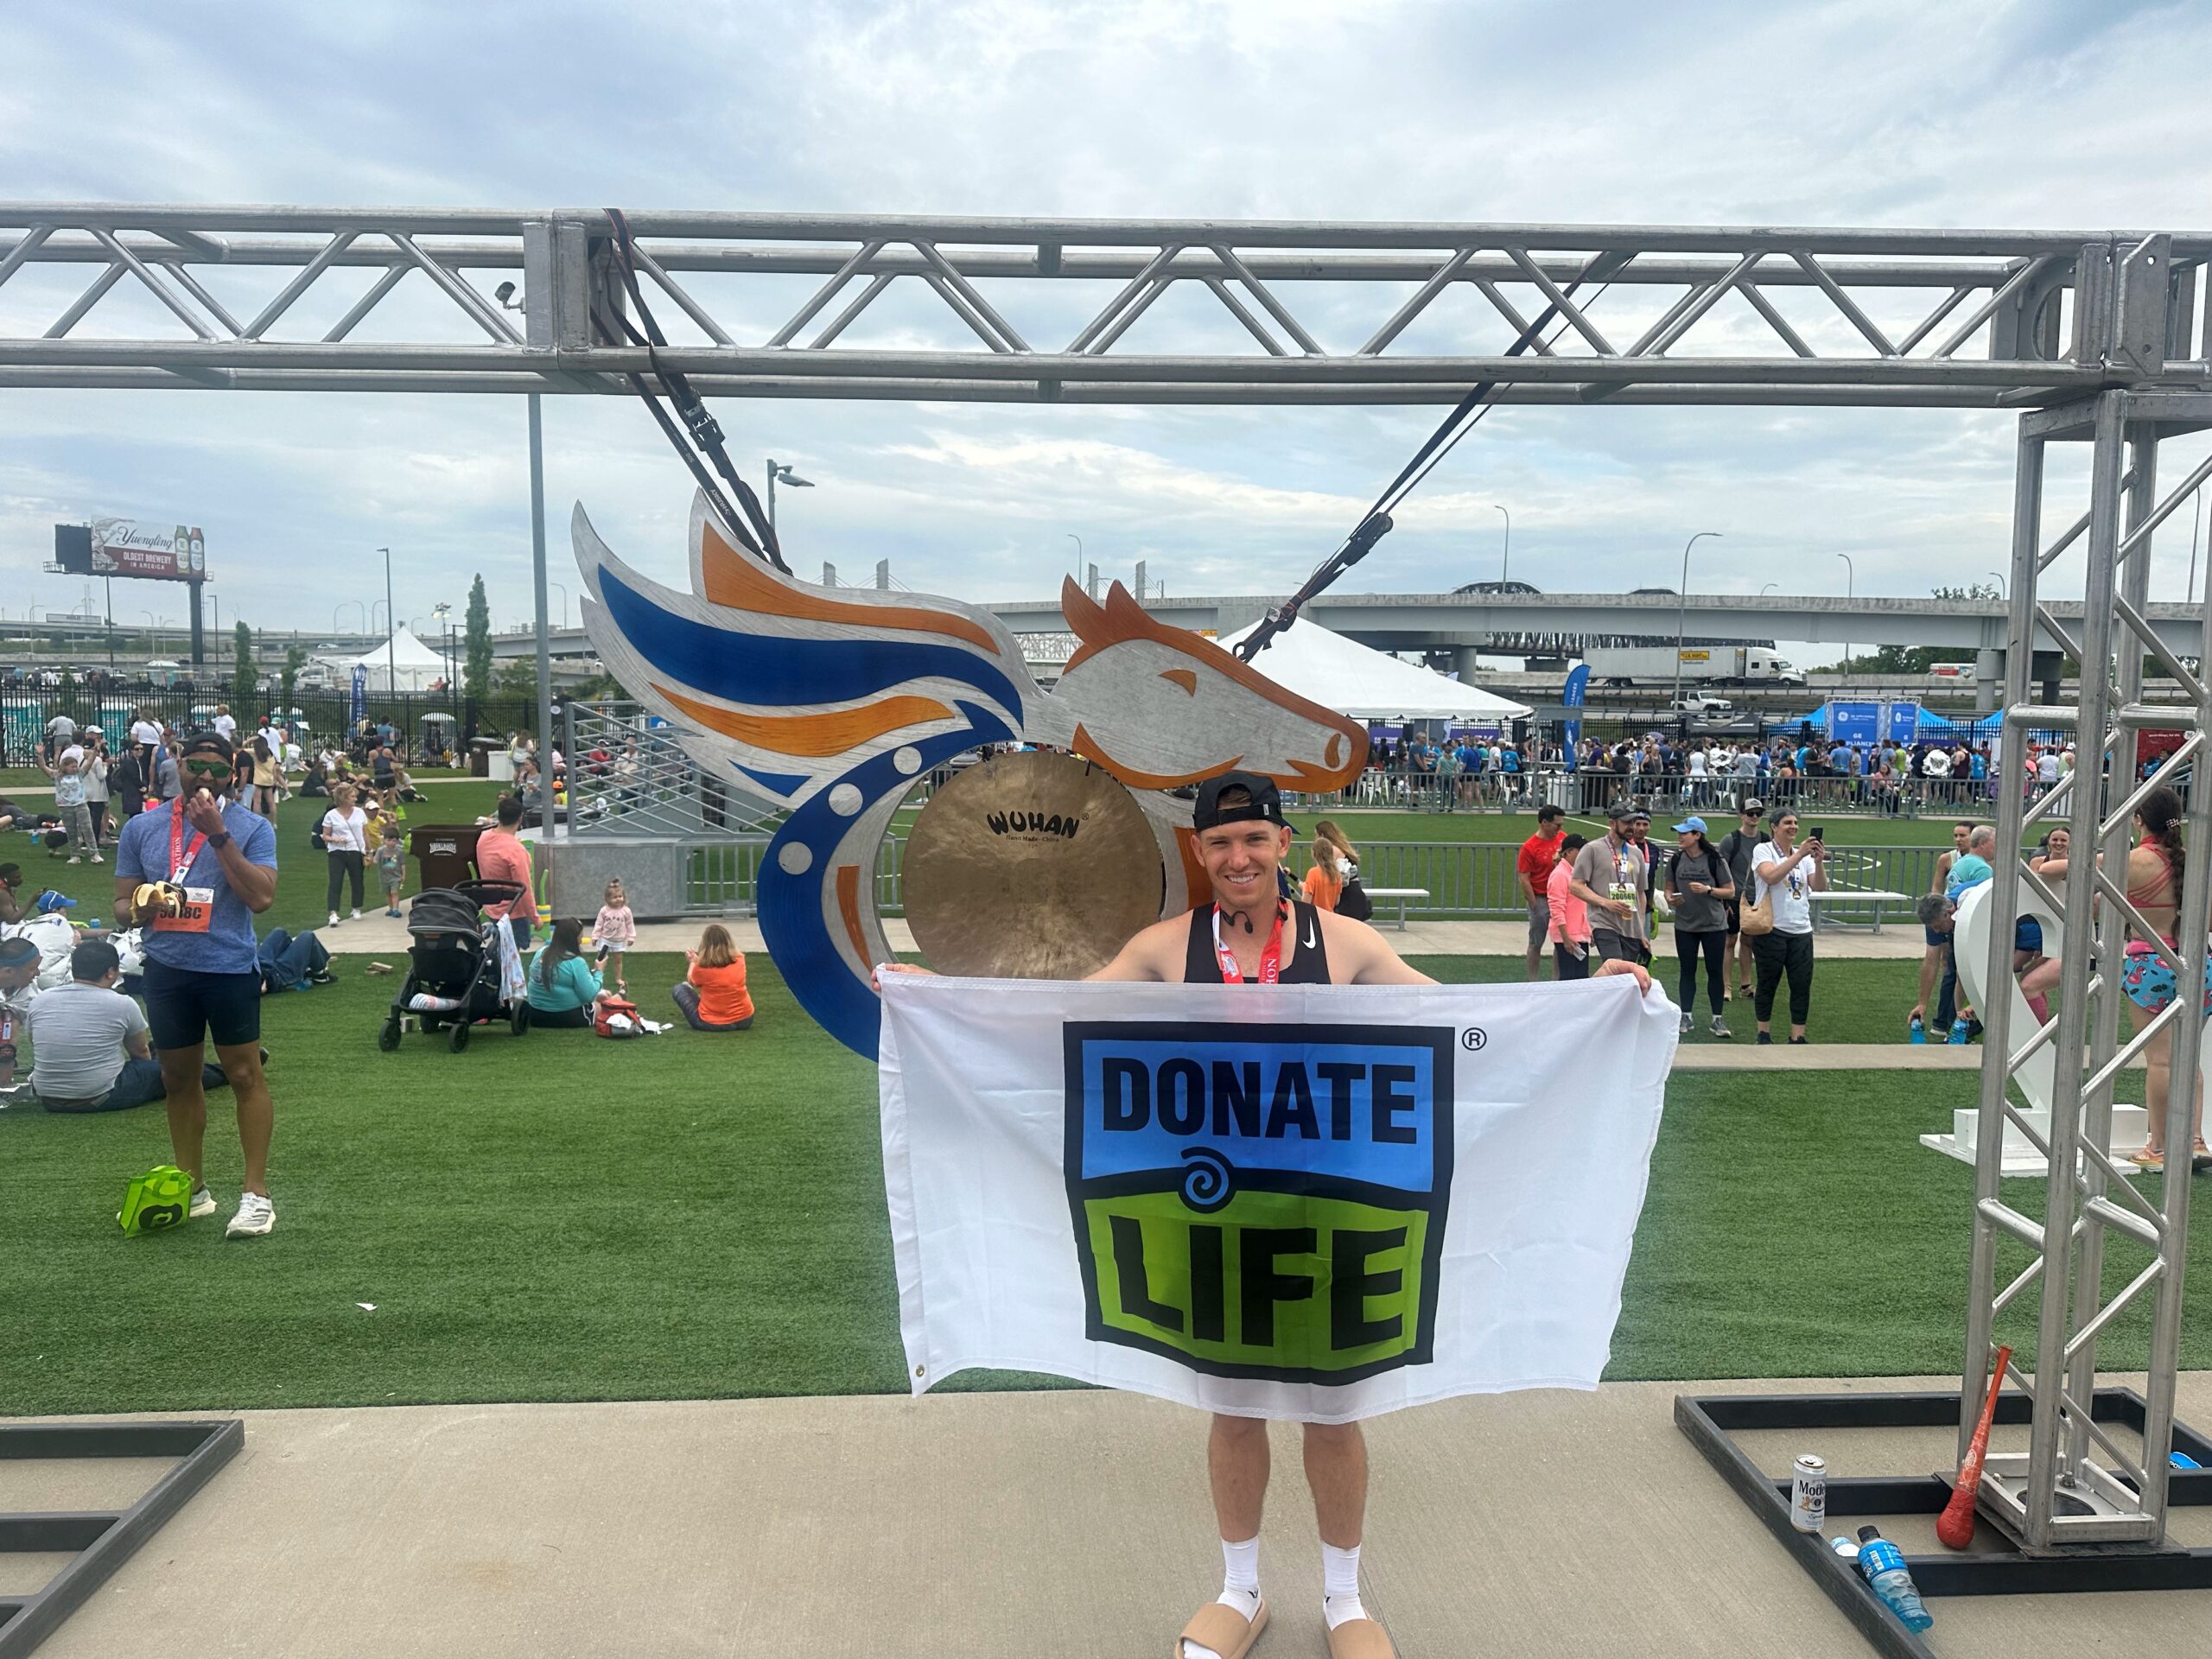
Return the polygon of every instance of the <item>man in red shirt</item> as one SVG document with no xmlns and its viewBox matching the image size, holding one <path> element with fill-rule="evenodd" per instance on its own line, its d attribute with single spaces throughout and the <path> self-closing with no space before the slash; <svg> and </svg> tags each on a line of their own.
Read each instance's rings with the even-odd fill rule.
<svg viewBox="0 0 2212 1659">
<path fill-rule="evenodd" d="M 1556 804 L 1546 804 L 1538 810 L 1538 830 L 1522 843 L 1516 861 L 1516 878 L 1528 908 L 1529 926 L 1525 977 L 1533 982 L 1541 978 L 1541 963 L 1549 953 L 1548 883 L 1565 834 L 1563 809 Z"/>
<path fill-rule="evenodd" d="M 524 813 L 520 799 L 512 794 L 501 798 L 496 810 L 496 826 L 480 834 L 475 854 L 476 872 L 481 880 L 518 882 L 524 889 L 524 896 L 507 904 L 486 906 L 486 914 L 507 921 L 518 949 L 527 949 L 537 913 L 530 851 L 515 833 Z"/>
</svg>

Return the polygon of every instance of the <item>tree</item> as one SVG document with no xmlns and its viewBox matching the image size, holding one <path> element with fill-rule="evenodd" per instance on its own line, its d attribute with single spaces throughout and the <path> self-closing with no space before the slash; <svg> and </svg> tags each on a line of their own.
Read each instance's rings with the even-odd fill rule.
<svg viewBox="0 0 2212 1659">
<path fill-rule="evenodd" d="M 499 668 L 493 687 L 499 694 L 535 699 L 537 686 L 535 658 L 523 657 L 512 659 Z"/>
<path fill-rule="evenodd" d="M 254 656 L 254 641 L 251 630 L 245 621 L 239 620 L 234 625 L 233 643 L 234 660 L 230 698 L 235 715 L 248 718 L 257 691 L 258 676 Z"/>
<path fill-rule="evenodd" d="M 1938 586 L 1931 589 L 1932 596 L 1943 601 L 1998 601 L 2005 597 L 2000 586 L 1994 582 L 1988 583 L 1973 582 L 1962 588 Z"/>
<path fill-rule="evenodd" d="M 287 648 L 280 678 L 280 703 L 287 712 L 293 707 L 297 675 L 308 658 L 305 648 L 296 643 Z"/>
<path fill-rule="evenodd" d="M 492 683 L 493 658 L 487 600 L 480 572 L 473 582 L 466 612 L 463 688 L 468 699 L 480 700 L 489 694 Z"/>
</svg>

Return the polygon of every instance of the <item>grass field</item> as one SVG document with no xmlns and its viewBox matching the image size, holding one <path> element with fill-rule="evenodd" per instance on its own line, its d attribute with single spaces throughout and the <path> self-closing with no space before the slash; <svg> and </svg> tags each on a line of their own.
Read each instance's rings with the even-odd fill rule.
<svg viewBox="0 0 2212 1659">
<path fill-rule="evenodd" d="M 213 1222 L 127 1241 L 112 1223 L 125 1179 L 168 1155 L 161 1108 L 86 1118 L 0 1110 L 0 1166 L 9 1175 L 0 1226 L 8 1296 L 0 1324 L 0 1414 L 416 1402 L 715 1396 L 901 1390 L 903 1387 L 871 1068 L 815 1029 L 766 964 L 753 964 L 760 1022 L 750 1033 L 602 1043 L 584 1033 L 483 1032 L 462 1055 L 417 1035 L 388 1056 L 372 1040 L 392 986 L 344 958 L 340 982 L 265 1005 L 278 1126 L 272 1181 L 280 1224 L 269 1240 L 231 1245 Z M 1609 1375 L 1622 1378 L 1939 1372 L 1959 1364 L 1971 1172 L 1913 1143 L 1974 1096 L 1971 1074 L 1685 1075 L 1673 1081 Z M 2212 1365 L 2204 1260 L 2194 1262 L 2183 1363 Z M 234 1203 L 238 1154 L 222 1095 L 212 1097 L 210 1178 Z M 680 957 L 633 957 L 630 984 L 647 1009 L 664 1014 Z M 2143 1363 L 2143 1321 L 2117 1324 L 2107 1353 L 2115 1367 Z M 1510 963 L 1468 965 L 1466 977 L 1510 976 Z M 966 1386 L 1038 1386 L 1044 1379 L 993 1376 Z M 2034 1213 L 2041 1196 L 2024 1182 L 2012 1201 Z"/>
</svg>

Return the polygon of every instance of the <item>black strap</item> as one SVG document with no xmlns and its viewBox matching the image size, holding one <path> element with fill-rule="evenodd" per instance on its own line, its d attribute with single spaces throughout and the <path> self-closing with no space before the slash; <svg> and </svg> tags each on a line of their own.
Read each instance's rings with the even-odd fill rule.
<svg viewBox="0 0 2212 1659">
<path fill-rule="evenodd" d="M 1236 656 L 1247 664 L 1270 644 L 1274 636 L 1294 624 L 1302 606 L 1324 590 L 1363 558 L 1393 525 L 1389 514 L 1495 405 L 1488 402 L 1499 384 L 1494 380 L 1478 383 L 1459 402 L 1377 498 L 1352 533 L 1284 604 L 1270 608 L 1259 626 L 1236 647 Z M 1603 270 L 1609 275 L 1627 263 L 1626 257 L 1612 252 L 1597 253 L 1563 291 L 1562 299 L 1567 300 Z M 1522 331 L 1503 355 L 1515 358 L 1522 353 L 1560 313 L 1560 302 L 1554 301 Z"/>
<path fill-rule="evenodd" d="M 750 552 L 789 575 L 778 540 L 756 493 L 736 471 L 728 456 L 721 429 L 683 373 L 662 365 L 658 353 L 668 343 L 646 302 L 637 277 L 633 239 L 622 211 L 605 209 L 614 232 L 613 249 L 625 289 L 644 327 L 643 333 L 603 295 L 594 295 L 595 311 L 602 334 L 610 342 L 638 345 L 645 348 L 658 388 L 636 373 L 625 376 L 676 448 L 732 537 Z M 710 458 L 744 512 L 742 519 L 715 480 L 701 463 L 658 399 L 664 393 L 675 406 L 691 445 Z"/>
</svg>

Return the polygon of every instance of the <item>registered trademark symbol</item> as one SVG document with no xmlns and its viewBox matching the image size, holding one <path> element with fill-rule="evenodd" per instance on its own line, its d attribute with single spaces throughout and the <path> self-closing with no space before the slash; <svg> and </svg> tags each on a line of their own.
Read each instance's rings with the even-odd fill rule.
<svg viewBox="0 0 2212 1659">
<path fill-rule="evenodd" d="M 1471 1027 L 1463 1032 L 1460 1040 L 1464 1047 L 1471 1051 L 1479 1051 L 1484 1047 L 1487 1041 L 1486 1033 L 1480 1028 Z"/>
</svg>

